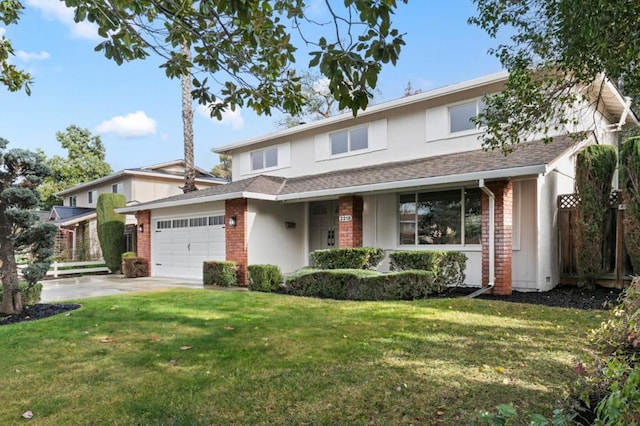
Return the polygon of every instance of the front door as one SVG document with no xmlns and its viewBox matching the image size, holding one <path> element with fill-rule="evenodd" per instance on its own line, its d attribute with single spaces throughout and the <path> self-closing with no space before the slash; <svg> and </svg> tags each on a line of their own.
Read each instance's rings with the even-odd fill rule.
<svg viewBox="0 0 640 426">
<path fill-rule="evenodd" d="M 309 229 L 310 234 L 309 243 L 309 247 L 310 251 L 333 248 L 339 247 L 338 240 L 338 206 L 337 201 L 324 201 L 320 202 L 311 202 L 309 212 L 310 212 Z"/>
</svg>

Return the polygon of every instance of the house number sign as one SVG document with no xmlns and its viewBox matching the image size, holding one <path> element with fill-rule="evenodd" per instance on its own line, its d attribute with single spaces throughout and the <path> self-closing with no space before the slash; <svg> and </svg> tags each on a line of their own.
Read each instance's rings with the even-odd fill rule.
<svg viewBox="0 0 640 426">
<path fill-rule="evenodd" d="M 352 221 L 352 216 L 350 215 L 342 215 L 340 216 L 339 217 L 339 222 L 348 222 Z"/>
</svg>

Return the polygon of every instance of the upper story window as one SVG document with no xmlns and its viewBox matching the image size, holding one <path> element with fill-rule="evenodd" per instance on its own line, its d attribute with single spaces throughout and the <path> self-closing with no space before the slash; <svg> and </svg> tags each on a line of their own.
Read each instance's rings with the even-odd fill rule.
<svg viewBox="0 0 640 426">
<path fill-rule="evenodd" d="M 92 191 L 88 191 L 88 203 L 91 204 L 95 203 L 97 200 L 97 190 L 90 190 Z"/>
<path fill-rule="evenodd" d="M 456 105 L 449 107 L 449 115 L 450 133 L 453 133 L 476 129 L 476 124 L 471 120 L 484 110 L 485 104 L 480 100 L 476 100 L 471 102 Z"/>
<path fill-rule="evenodd" d="M 368 137 L 368 126 L 330 134 L 331 142 L 331 155 L 336 155 L 369 148 Z"/>
<path fill-rule="evenodd" d="M 69 197 L 69 206 L 74 207 L 78 206 L 77 205 L 77 197 L 74 195 Z"/>
<path fill-rule="evenodd" d="M 480 244 L 481 234 L 481 190 L 477 188 L 406 194 L 400 195 L 399 212 L 399 244 L 404 245 L 459 245 Z"/>
<path fill-rule="evenodd" d="M 112 186 L 112 193 L 122 193 L 124 192 L 123 188 L 123 184 L 121 181 L 120 183 L 114 184 Z"/>
<path fill-rule="evenodd" d="M 276 147 L 255 151 L 250 154 L 251 160 L 251 170 L 254 171 L 270 168 L 277 167 L 278 165 L 278 148 Z"/>
</svg>

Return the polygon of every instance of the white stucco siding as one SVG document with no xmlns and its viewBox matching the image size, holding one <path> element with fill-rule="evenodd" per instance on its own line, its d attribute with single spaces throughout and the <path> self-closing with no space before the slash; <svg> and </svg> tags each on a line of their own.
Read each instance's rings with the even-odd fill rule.
<svg viewBox="0 0 640 426">
<path fill-rule="evenodd" d="M 378 247 L 384 249 L 387 253 L 400 250 L 455 250 L 463 252 L 467 257 L 467 264 L 465 285 L 472 286 L 480 286 L 482 277 L 481 250 L 479 245 L 465 247 L 452 245 L 448 246 L 404 245 L 398 245 L 398 193 L 387 193 L 385 194 L 372 195 L 363 197 L 364 206 L 363 215 L 363 246 Z M 384 272 L 389 271 L 388 256 L 378 269 Z"/>
<path fill-rule="evenodd" d="M 512 278 L 512 289 L 520 291 L 537 291 L 538 253 L 537 247 L 538 243 L 537 194 L 537 179 L 513 182 L 513 231 Z"/>
<path fill-rule="evenodd" d="M 306 243 L 307 238 L 305 234 L 306 209 L 304 203 L 286 204 L 255 200 L 248 200 L 248 264 L 273 264 L 279 266 L 283 273 L 291 273 L 306 265 L 307 253 Z M 296 225 L 292 228 L 286 228 L 285 221 Z"/>
</svg>

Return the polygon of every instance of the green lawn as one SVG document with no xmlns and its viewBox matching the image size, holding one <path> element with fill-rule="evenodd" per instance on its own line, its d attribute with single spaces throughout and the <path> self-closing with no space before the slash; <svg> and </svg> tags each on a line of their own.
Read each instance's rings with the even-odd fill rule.
<svg viewBox="0 0 640 426">
<path fill-rule="evenodd" d="M 83 300 L 81 309 L 39 321 L 0 327 L 0 424 L 75 425 L 99 424 L 120 425 L 174 424 L 181 425 L 246 424 L 466 424 L 482 410 L 512 401 L 517 409 L 549 413 L 575 377 L 572 367 L 575 356 L 581 356 L 588 329 L 597 326 L 603 313 L 464 299 L 443 299 L 412 302 L 338 302 L 250 292 L 176 290 Z M 35 414 L 30 422 L 20 417 L 27 409 Z"/>
</svg>

